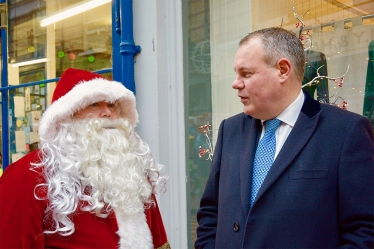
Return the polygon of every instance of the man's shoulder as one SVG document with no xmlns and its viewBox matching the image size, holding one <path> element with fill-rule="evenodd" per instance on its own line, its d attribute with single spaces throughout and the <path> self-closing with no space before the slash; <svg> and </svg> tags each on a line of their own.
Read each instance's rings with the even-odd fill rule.
<svg viewBox="0 0 374 249">
<path fill-rule="evenodd" d="M 321 104 L 322 116 L 322 121 L 320 125 L 331 128 L 339 130 L 341 134 L 347 134 L 347 132 L 351 131 L 355 133 L 363 133 L 369 134 L 370 138 L 374 136 L 373 130 L 369 120 L 362 115 L 353 112 L 348 110 L 344 110 L 335 106 L 330 105 L 326 104 Z"/>
<path fill-rule="evenodd" d="M 41 171 L 41 169 L 32 167 L 31 163 L 39 163 L 40 161 L 40 155 L 39 150 L 35 150 L 35 151 L 29 153 L 24 156 L 15 162 L 9 165 L 5 170 L 1 178 L 0 179 L 0 184 L 3 180 L 3 179 L 9 175 L 21 174 L 23 175 L 28 173 L 29 171 L 31 174 L 35 173 L 39 174 Z"/>
<path fill-rule="evenodd" d="M 225 119 L 223 120 L 222 120 L 220 125 L 219 132 L 221 134 L 224 136 L 231 136 L 229 137 L 241 135 L 242 133 L 237 131 L 248 132 L 250 128 L 251 126 L 252 128 L 252 121 L 256 119 L 243 113 L 240 113 Z"/>
<path fill-rule="evenodd" d="M 357 113 L 355 113 L 349 110 L 345 110 L 336 106 L 330 104 L 326 104 L 324 103 L 319 106 L 321 106 L 321 110 L 326 113 L 328 117 L 339 117 L 339 119 L 344 120 L 352 120 L 365 119 L 365 117 Z"/>
<path fill-rule="evenodd" d="M 15 162 L 9 165 L 8 168 L 11 167 L 13 167 L 13 165 L 29 165 L 31 163 L 39 163 L 40 161 L 40 150 L 38 149 L 39 150 L 35 150 L 25 155 L 21 158 Z"/>
</svg>

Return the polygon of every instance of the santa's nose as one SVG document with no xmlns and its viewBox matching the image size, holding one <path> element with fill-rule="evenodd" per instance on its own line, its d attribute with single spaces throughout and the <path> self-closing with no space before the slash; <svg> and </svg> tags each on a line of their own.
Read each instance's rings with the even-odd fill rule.
<svg viewBox="0 0 374 249">
<path fill-rule="evenodd" d="M 114 119 L 118 118 L 118 116 L 115 109 L 110 106 L 112 104 L 102 103 L 100 106 L 100 117 L 103 118 L 107 118 Z"/>
</svg>

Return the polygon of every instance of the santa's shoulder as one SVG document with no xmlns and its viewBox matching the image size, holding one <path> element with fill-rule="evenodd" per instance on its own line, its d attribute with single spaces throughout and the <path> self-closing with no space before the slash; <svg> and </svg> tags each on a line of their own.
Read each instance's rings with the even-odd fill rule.
<svg viewBox="0 0 374 249">
<path fill-rule="evenodd" d="M 9 165 L 4 171 L 1 177 L 0 178 L 0 185 L 1 185 L 6 181 L 17 179 L 17 182 L 23 180 L 35 178 L 33 179 L 37 180 L 41 174 L 42 170 L 42 168 L 38 168 L 32 165 L 32 163 L 39 163 L 41 154 L 40 155 L 40 150 L 36 150 L 34 151 L 29 153 L 24 156 L 15 162 Z"/>
</svg>

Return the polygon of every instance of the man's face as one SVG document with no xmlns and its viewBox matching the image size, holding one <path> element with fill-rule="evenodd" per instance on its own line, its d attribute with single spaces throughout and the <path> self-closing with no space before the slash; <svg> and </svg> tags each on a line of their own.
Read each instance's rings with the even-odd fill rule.
<svg viewBox="0 0 374 249">
<path fill-rule="evenodd" d="M 101 102 L 96 102 L 78 111 L 74 114 L 74 117 L 85 119 L 83 118 L 108 118 L 112 120 L 118 118 L 118 115 L 116 109 L 116 103 L 110 103 L 103 101 L 99 101 Z"/>
<path fill-rule="evenodd" d="M 71 118 L 63 121 L 57 136 L 47 148 L 48 152 L 44 159 L 52 167 L 58 167 L 58 172 L 54 177 L 58 183 L 63 182 L 64 189 L 59 190 L 66 193 L 61 195 L 67 197 L 87 198 L 88 202 L 85 206 L 90 208 L 100 217 L 104 217 L 115 207 L 117 211 L 127 214 L 139 213 L 144 207 L 144 203 L 148 201 L 153 188 L 147 178 L 151 160 L 148 146 L 143 143 L 139 136 L 135 133 L 133 125 L 126 118 L 119 118 L 112 120 L 108 118 Z M 76 183 L 83 187 L 73 191 L 71 190 Z"/>
<path fill-rule="evenodd" d="M 275 105 L 277 99 L 279 99 L 280 90 L 278 80 L 279 71 L 276 67 L 272 67 L 266 64 L 263 58 L 263 50 L 260 38 L 253 38 L 238 48 L 234 63 L 234 70 L 236 73 L 236 77 L 231 86 L 238 91 L 238 95 L 244 106 L 243 110 L 245 114 L 253 116 L 254 118 L 267 120 L 275 117 L 274 114 L 274 109 L 278 109 Z"/>
</svg>

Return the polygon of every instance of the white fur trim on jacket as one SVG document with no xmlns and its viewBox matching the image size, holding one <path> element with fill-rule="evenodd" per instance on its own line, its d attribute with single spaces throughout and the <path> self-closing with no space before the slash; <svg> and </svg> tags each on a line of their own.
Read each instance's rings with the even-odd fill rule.
<svg viewBox="0 0 374 249">
<path fill-rule="evenodd" d="M 153 249 L 153 242 L 151 233 L 147 222 L 146 217 L 144 212 L 128 215 L 117 214 L 115 211 L 119 229 L 117 233 L 119 235 L 120 239 L 119 243 L 120 249 Z"/>
<path fill-rule="evenodd" d="M 103 101 L 113 102 L 118 100 L 119 104 L 119 117 L 127 118 L 131 124 L 135 127 L 138 122 L 138 114 L 136 110 L 136 103 L 134 94 L 120 83 L 115 81 L 111 81 L 100 78 L 96 78 L 89 81 L 83 81 L 78 84 L 71 90 L 50 105 L 43 114 L 40 122 L 39 133 L 41 140 L 49 139 L 53 139 L 57 132 L 59 123 L 65 119 L 73 116 L 75 112 L 86 107 L 91 104 L 96 102 Z"/>
</svg>

